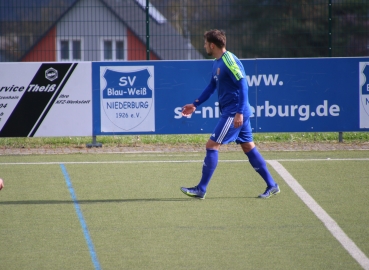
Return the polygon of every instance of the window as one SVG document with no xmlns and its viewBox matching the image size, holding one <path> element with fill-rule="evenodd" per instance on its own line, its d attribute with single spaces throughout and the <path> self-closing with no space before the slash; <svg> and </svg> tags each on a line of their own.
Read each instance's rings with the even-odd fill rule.
<svg viewBox="0 0 369 270">
<path fill-rule="evenodd" d="M 61 44 L 60 48 L 61 48 L 60 50 L 61 60 L 69 60 L 69 42 L 67 41 L 61 41 L 60 44 Z"/>
<path fill-rule="evenodd" d="M 113 60 L 113 45 L 112 41 L 106 41 L 105 39 L 104 44 L 104 60 Z"/>
<path fill-rule="evenodd" d="M 124 45 L 123 41 L 116 41 L 116 59 L 123 60 L 124 60 Z"/>
<path fill-rule="evenodd" d="M 76 60 L 81 60 L 81 42 L 79 40 L 75 40 L 73 41 L 72 42 L 72 46 L 73 58 L 71 59 Z"/>
<path fill-rule="evenodd" d="M 58 45 L 59 46 L 58 53 L 58 60 L 61 61 L 81 61 L 82 59 L 82 44 L 81 40 L 77 39 L 61 39 L 63 40 L 59 40 Z"/>
<path fill-rule="evenodd" d="M 102 41 L 102 60 L 106 61 L 125 60 L 126 60 L 126 51 L 124 46 L 125 44 L 124 40 L 119 39 L 103 38 Z"/>
</svg>

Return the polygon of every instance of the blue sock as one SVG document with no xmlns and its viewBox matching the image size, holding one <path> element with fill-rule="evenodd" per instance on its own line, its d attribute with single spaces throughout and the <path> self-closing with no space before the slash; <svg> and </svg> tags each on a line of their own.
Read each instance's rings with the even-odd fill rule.
<svg viewBox="0 0 369 270">
<path fill-rule="evenodd" d="M 207 187 L 214 172 L 217 166 L 218 160 L 218 150 L 212 149 L 207 149 L 206 152 L 206 156 L 204 160 L 202 171 L 202 177 L 199 184 L 198 183 L 198 187 L 202 192 L 206 192 Z"/>
<path fill-rule="evenodd" d="M 249 157 L 249 161 L 252 166 L 260 175 L 264 180 L 266 183 L 268 187 L 276 186 L 276 184 L 268 170 L 265 160 L 255 147 L 252 150 L 245 154 Z"/>
</svg>

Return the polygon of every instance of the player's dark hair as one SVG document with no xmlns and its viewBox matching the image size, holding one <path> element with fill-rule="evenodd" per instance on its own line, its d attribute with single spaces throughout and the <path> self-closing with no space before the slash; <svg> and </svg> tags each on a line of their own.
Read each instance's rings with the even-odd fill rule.
<svg viewBox="0 0 369 270">
<path fill-rule="evenodd" d="M 215 44 L 219 49 L 224 48 L 226 45 L 226 38 L 225 31 L 221 30 L 214 29 L 212 30 L 206 31 L 204 35 L 204 38 L 207 42 Z"/>
</svg>

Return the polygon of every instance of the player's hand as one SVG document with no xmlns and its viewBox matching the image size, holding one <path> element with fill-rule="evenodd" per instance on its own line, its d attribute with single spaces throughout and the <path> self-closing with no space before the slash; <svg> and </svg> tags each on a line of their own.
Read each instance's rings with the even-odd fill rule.
<svg viewBox="0 0 369 270">
<path fill-rule="evenodd" d="M 4 184 L 2 179 L 0 179 L 0 191 L 4 186 Z"/>
<path fill-rule="evenodd" d="M 237 128 L 243 125 L 243 114 L 237 113 L 236 114 L 234 118 L 234 127 Z"/>
<path fill-rule="evenodd" d="M 187 104 L 183 106 L 182 109 L 182 115 L 186 117 L 191 115 L 196 109 L 196 107 L 192 104 Z"/>
</svg>

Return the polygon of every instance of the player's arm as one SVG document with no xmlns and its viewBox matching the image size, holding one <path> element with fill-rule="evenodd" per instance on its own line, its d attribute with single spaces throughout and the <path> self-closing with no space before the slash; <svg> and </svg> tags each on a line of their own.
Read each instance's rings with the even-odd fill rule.
<svg viewBox="0 0 369 270">
<path fill-rule="evenodd" d="M 238 89 L 240 89 L 239 94 L 239 99 L 237 112 L 234 119 L 234 125 L 236 128 L 242 125 L 243 123 L 243 113 L 246 109 L 247 103 L 248 87 L 247 82 L 245 78 L 242 78 L 237 81 L 236 82 Z"/>
<path fill-rule="evenodd" d="M 248 86 L 247 82 L 245 78 L 242 78 L 237 81 L 236 82 L 237 86 L 239 90 L 239 99 L 237 113 L 242 113 L 246 110 L 247 106 L 248 94 Z"/>
<path fill-rule="evenodd" d="M 182 115 L 185 116 L 189 116 L 197 109 L 195 108 L 199 106 L 208 99 L 210 98 L 210 97 L 214 92 L 216 88 L 216 84 L 214 79 L 212 79 L 209 84 L 203 91 L 199 98 L 195 100 L 192 104 L 187 104 L 182 107 Z"/>
<path fill-rule="evenodd" d="M 203 91 L 199 98 L 194 101 L 193 104 L 196 107 L 200 106 L 203 103 L 210 98 L 210 97 L 214 92 L 216 89 L 216 83 L 213 77 L 209 84 Z"/>
</svg>

